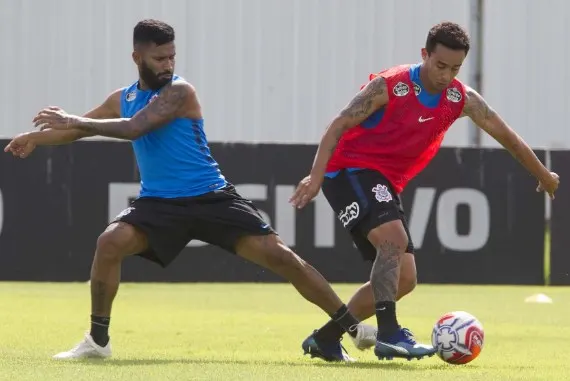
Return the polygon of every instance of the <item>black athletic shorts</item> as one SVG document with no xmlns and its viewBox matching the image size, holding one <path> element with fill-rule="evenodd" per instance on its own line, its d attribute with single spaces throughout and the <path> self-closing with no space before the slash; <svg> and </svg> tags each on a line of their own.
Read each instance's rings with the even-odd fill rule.
<svg viewBox="0 0 570 381">
<path fill-rule="evenodd" d="M 225 188 L 194 197 L 172 198 L 140 197 L 134 200 L 131 205 L 116 217 L 112 222 L 124 222 L 137 228 L 146 234 L 150 247 L 144 252 L 136 254 L 164 267 L 168 266 L 179 254 L 191 240 L 199 240 L 222 248 L 235 254 L 235 245 L 238 239 L 245 236 L 275 234 L 275 232 L 263 218 L 251 201 L 241 197 L 232 185 L 228 184 Z"/>
<path fill-rule="evenodd" d="M 365 260 L 373 261 L 376 257 L 376 250 L 367 237 L 368 233 L 373 229 L 385 223 L 396 220 L 401 220 L 408 237 L 408 245 L 406 252 L 414 254 L 414 248 L 400 197 L 393 189 L 389 181 L 379 172 L 366 169 L 349 171 L 345 169 L 340 171 L 334 178 L 325 177 L 322 187 L 322 191 L 341 223 L 351 234 L 353 241 Z"/>
</svg>

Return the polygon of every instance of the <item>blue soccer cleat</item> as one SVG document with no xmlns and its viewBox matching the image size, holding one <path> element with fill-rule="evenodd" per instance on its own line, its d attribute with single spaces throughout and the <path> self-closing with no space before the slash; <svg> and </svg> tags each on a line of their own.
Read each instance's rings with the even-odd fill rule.
<svg viewBox="0 0 570 381">
<path fill-rule="evenodd" d="M 420 360 L 424 357 L 432 357 L 436 352 L 436 348 L 430 345 L 420 344 L 417 343 L 411 331 L 406 328 L 399 328 L 395 334 L 387 340 L 377 340 L 374 351 L 375 355 L 381 360 L 391 360 L 394 358 L 405 358 L 409 360 L 416 359 Z"/>
<path fill-rule="evenodd" d="M 354 362 L 354 359 L 348 356 L 346 349 L 337 341 L 333 343 L 325 343 L 317 342 L 315 338 L 316 329 L 312 334 L 303 341 L 302 346 L 305 355 L 309 354 L 312 358 L 316 357 L 329 362 Z"/>
</svg>

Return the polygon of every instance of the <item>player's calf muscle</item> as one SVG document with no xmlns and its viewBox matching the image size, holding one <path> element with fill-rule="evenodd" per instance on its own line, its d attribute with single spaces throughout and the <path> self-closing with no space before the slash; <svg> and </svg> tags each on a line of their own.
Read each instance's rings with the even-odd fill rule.
<svg viewBox="0 0 570 381">
<path fill-rule="evenodd" d="M 274 235 L 241 238 L 236 248 L 236 252 L 241 256 L 272 271 L 290 282 L 304 298 L 318 306 L 330 315 L 334 314 L 342 305 L 340 298 L 335 294 L 330 285 L 322 275 L 308 263 L 301 258 L 285 245 L 279 237 Z"/>
<path fill-rule="evenodd" d="M 396 220 L 382 225 L 374 229 L 368 234 L 368 238 L 377 250 L 377 256 L 372 268 L 371 275 L 371 283 L 375 301 L 395 301 L 397 296 L 400 273 L 400 266 L 407 244 L 407 236 L 400 220 Z"/>
<path fill-rule="evenodd" d="M 398 289 L 400 263 L 402 248 L 393 242 L 385 241 L 379 245 L 377 257 L 373 265 L 371 275 L 371 282 L 376 302 L 377 301 L 395 301 Z"/>
</svg>

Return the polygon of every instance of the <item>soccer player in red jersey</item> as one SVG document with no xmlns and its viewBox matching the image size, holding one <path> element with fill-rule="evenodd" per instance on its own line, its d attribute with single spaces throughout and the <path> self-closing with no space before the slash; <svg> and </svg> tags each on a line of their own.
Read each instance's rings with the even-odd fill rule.
<svg viewBox="0 0 570 381">
<path fill-rule="evenodd" d="M 400 194 L 408 182 L 424 169 L 438 151 L 445 133 L 457 119 L 466 116 L 508 150 L 538 181 L 537 191 L 546 191 L 552 199 L 559 183 L 558 175 L 549 171 L 538 159 L 532 150 L 487 103 L 477 92 L 456 79 L 470 47 L 469 37 L 462 27 L 454 23 L 444 22 L 430 28 L 420 64 L 397 66 L 370 76 L 370 80 L 329 125 L 321 140 L 310 174 L 301 181 L 290 201 L 296 208 L 302 208 L 322 190 L 343 225 L 350 233 L 355 244 L 365 259 L 373 262 L 370 278 L 354 295 L 348 305 L 350 311 L 362 321 L 376 314 L 379 329 L 367 339 L 355 343 L 360 350 L 374 346 L 375 355 L 380 359 L 398 357 L 410 359 L 433 355 L 436 349 L 431 346 L 417 343 L 409 330 L 400 326 L 396 316 L 396 301 L 413 290 L 416 284 L 416 271 L 413 247 L 400 199 Z M 346 361 L 340 341 L 344 331 L 338 324 L 330 321 L 305 339 L 302 346 L 305 352 L 328 361 Z"/>
</svg>

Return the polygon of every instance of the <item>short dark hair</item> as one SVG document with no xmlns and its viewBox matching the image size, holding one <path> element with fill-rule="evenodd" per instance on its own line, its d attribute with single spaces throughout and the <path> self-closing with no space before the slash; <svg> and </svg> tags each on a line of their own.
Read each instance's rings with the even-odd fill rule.
<svg viewBox="0 0 570 381">
<path fill-rule="evenodd" d="M 175 37 L 175 33 L 173 27 L 164 22 L 153 19 L 146 19 L 137 23 L 133 32 L 133 45 L 152 43 L 158 45 L 162 45 L 174 41 Z"/>
<path fill-rule="evenodd" d="M 464 50 L 467 55 L 470 48 L 470 40 L 468 34 L 461 26 L 456 23 L 450 22 L 443 22 L 434 26 L 429 30 L 425 47 L 429 55 L 435 50 L 438 43 L 452 50 Z"/>
</svg>

